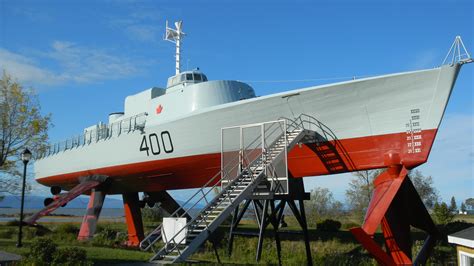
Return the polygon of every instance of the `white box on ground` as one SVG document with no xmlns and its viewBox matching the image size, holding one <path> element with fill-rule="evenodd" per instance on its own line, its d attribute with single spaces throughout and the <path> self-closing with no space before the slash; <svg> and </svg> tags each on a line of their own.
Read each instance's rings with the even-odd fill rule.
<svg viewBox="0 0 474 266">
<path fill-rule="evenodd" d="M 187 223 L 187 219 L 185 218 L 164 217 L 163 220 L 163 229 L 164 233 L 162 238 L 164 243 L 168 243 L 185 244 L 186 238 L 187 230 L 185 227 Z M 184 230 L 181 229 L 185 228 Z M 177 235 L 175 234 L 180 233 Z M 173 241 L 169 241 L 172 240 L 173 238 Z"/>
</svg>

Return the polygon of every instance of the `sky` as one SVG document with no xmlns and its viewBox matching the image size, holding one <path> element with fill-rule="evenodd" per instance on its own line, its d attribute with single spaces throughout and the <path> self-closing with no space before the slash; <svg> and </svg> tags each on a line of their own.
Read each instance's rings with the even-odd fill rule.
<svg viewBox="0 0 474 266">
<path fill-rule="evenodd" d="M 257 96 L 359 77 L 436 67 L 441 64 L 456 35 L 460 35 L 469 51 L 474 54 L 474 1 L 435 0 L 414 1 L 170 1 L 105 0 L 101 1 L 40 1 L 0 0 L 0 69 L 6 70 L 26 87 L 34 88 L 38 94 L 43 114 L 52 114 L 53 127 L 49 131 L 50 141 L 55 142 L 79 133 L 86 127 L 107 120 L 108 113 L 122 111 L 125 97 L 154 86 L 165 87 L 167 78 L 174 74 L 174 44 L 162 40 L 166 21 L 183 20 L 185 36 L 182 53 L 183 70 L 199 67 L 211 79 L 228 79 L 246 81 L 255 89 Z M 473 64 L 464 66 L 459 76 L 428 162 L 418 168 L 424 175 L 431 175 L 442 199 L 447 202 L 454 195 L 458 201 L 474 196 L 473 73 Z M 352 174 L 305 178 L 306 191 L 317 186 L 329 188 L 337 199 L 342 201 Z M 41 194 L 45 190 L 35 185 L 34 193 Z M 173 194 L 185 199 L 186 192 Z"/>
</svg>

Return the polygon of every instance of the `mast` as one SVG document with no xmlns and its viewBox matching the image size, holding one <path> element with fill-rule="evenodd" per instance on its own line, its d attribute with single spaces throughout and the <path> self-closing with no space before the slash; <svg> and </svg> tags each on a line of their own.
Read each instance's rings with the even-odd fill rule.
<svg viewBox="0 0 474 266">
<path fill-rule="evenodd" d="M 175 25 L 176 29 L 170 28 L 168 25 L 168 21 L 166 21 L 166 29 L 165 40 L 167 40 L 176 44 L 176 56 L 175 54 L 176 62 L 176 68 L 175 66 L 176 71 L 176 75 L 180 73 L 180 65 L 181 45 L 181 41 L 185 34 L 182 30 L 182 21 L 179 21 L 175 22 Z"/>
</svg>

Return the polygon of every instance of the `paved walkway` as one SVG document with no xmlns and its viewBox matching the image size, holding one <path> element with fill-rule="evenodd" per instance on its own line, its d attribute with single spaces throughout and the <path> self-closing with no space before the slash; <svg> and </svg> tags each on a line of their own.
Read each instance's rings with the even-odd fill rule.
<svg viewBox="0 0 474 266">
<path fill-rule="evenodd" d="M 11 253 L 3 252 L 5 251 L 0 251 L 0 265 L 4 265 L 2 264 L 11 262 L 20 261 L 22 257 L 19 255 Z"/>
</svg>

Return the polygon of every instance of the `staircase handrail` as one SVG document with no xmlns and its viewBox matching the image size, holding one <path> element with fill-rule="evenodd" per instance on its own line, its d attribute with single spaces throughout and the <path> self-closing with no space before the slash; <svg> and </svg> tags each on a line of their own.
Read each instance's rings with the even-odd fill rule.
<svg viewBox="0 0 474 266">
<path fill-rule="evenodd" d="M 277 187 L 276 188 L 271 187 L 269 191 L 276 191 L 278 188 L 278 186 L 282 187 L 280 182 L 279 181 L 273 174 L 274 173 L 276 168 L 274 164 L 274 160 L 279 156 L 277 154 L 270 163 L 268 163 L 266 167 L 265 172 L 267 179 L 270 178 L 272 182 L 272 187 L 273 185 L 274 183 Z M 288 140 L 287 134 L 288 132 L 288 128 L 287 123 L 289 122 L 285 119 L 281 120 L 277 120 L 279 121 L 283 121 L 284 123 L 283 122 L 282 134 L 284 134 L 284 138 L 285 144 L 287 147 L 289 145 Z M 266 145 L 265 144 L 265 161 L 266 161 L 268 157 L 267 156 L 268 150 L 266 150 L 267 147 L 272 147 L 280 140 L 281 136 L 277 138 L 270 143 L 272 144 Z M 271 175 L 268 174 L 267 168 L 270 168 Z M 287 149 L 285 146 L 285 151 L 287 151 Z M 279 122 L 280 127 L 281 129 L 281 125 Z"/>
<path fill-rule="evenodd" d="M 282 121 L 283 122 L 284 122 L 286 126 L 286 121 L 284 120 L 275 120 L 277 121 L 272 121 L 261 123 L 259 123 L 248 125 L 245 126 L 251 126 L 262 125 L 271 123 L 271 126 L 266 129 L 264 129 L 264 134 L 266 137 L 268 131 L 276 124 L 280 125 Z M 242 150 L 240 151 L 246 150 L 258 140 L 262 137 L 261 136 L 256 138 Z M 226 127 L 222 129 L 240 128 L 239 127 L 239 126 L 235 126 L 231 127 Z M 278 128 L 277 126 L 273 131 L 268 134 L 273 134 Z M 226 164 L 226 166 L 223 166 L 220 168 L 225 169 L 227 165 L 231 164 L 230 163 L 230 162 Z M 235 159 L 232 161 L 231 162 L 235 162 Z M 283 129 L 282 131 L 284 131 Z"/>
<path fill-rule="evenodd" d="M 175 238 L 179 236 L 183 231 L 187 229 L 192 232 L 195 227 L 205 222 L 205 230 L 209 230 L 209 224 L 207 224 L 207 218 L 211 212 L 206 212 L 210 207 L 216 203 L 219 199 L 221 203 L 215 206 L 216 207 L 220 206 L 228 197 L 232 205 L 232 200 L 230 194 L 229 188 L 237 182 L 239 178 L 246 174 L 251 178 L 252 182 L 259 176 L 255 177 L 252 167 L 259 167 L 255 165 L 260 159 L 262 166 L 261 174 L 265 172 L 264 166 L 265 162 L 263 156 L 265 156 L 265 152 L 263 149 L 260 156 L 256 156 L 241 173 L 234 179 L 217 195 L 214 198 L 211 202 L 207 202 L 207 204 L 197 216 L 192 218 L 190 221 L 177 232 L 175 232 L 172 238 L 168 240 L 166 239 L 166 235 L 160 234 L 160 236 L 155 239 L 145 250 L 146 250 L 163 236 L 168 244 L 172 241 L 173 245 L 169 250 L 167 244 L 160 250 L 157 254 L 161 253 L 164 249 L 168 253 L 173 251 L 178 248 L 178 254 L 181 255 L 181 251 L 178 247 L 179 243 L 177 243 Z M 217 186 L 216 182 L 206 193 L 202 192 L 203 187 L 200 190 L 203 195 L 195 204 L 207 196 L 210 191 Z M 286 130 L 283 130 L 279 137 L 272 143 L 274 144 L 282 136 L 286 136 Z M 196 225 L 189 230 L 190 226 L 199 218 L 201 219 Z M 245 147 L 247 148 L 254 144 L 256 140 L 261 139 L 261 136 Z M 282 122 L 286 125 L 286 121 L 273 121 L 271 122 L 278 122 L 279 125 Z M 249 161 L 248 156 L 244 156 L 247 161 Z M 263 125 L 270 122 L 265 123 L 259 123 Z M 272 127 L 270 126 L 267 130 L 268 130 Z M 161 228 L 162 224 L 158 227 Z M 196 194 L 200 193 L 198 191 Z M 158 228 L 155 230 L 158 231 Z M 236 167 L 234 166 L 232 169 Z"/>
<path fill-rule="evenodd" d="M 334 142 L 335 147 L 336 145 L 336 150 L 340 150 L 342 154 L 346 160 L 350 165 L 352 171 L 356 170 L 356 166 L 348 154 L 348 153 L 344 146 L 340 142 L 340 141 L 335 134 L 330 128 L 320 121 L 314 117 L 306 114 L 301 114 L 294 119 L 292 119 L 285 117 L 280 117 L 280 119 L 285 119 L 291 122 L 287 124 L 289 129 L 291 125 L 296 128 L 297 126 L 301 126 L 301 128 L 306 129 L 304 124 L 313 125 L 320 129 L 322 133 L 325 140 L 329 141 L 328 134 Z M 307 129 L 310 129 L 309 125 Z"/>
<path fill-rule="evenodd" d="M 209 184 L 211 184 L 214 180 L 222 174 L 222 170 L 217 173 L 210 179 L 197 191 L 184 203 L 176 210 L 169 216 L 171 217 L 182 218 L 188 214 L 190 210 L 194 208 L 210 191 L 215 187 L 218 182 L 211 187 L 208 191 L 204 193 L 204 188 L 208 188 Z M 162 237 L 160 236 L 148 243 L 150 244 L 145 248 L 142 247 L 144 242 L 150 238 L 156 233 L 160 232 L 163 226 L 161 223 L 156 229 L 155 229 L 146 237 L 140 242 L 140 248 L 145 251 L 147 250 Z M 184 207 L 185 206 L 196 197 L 199 193 L 203 194 L 193 205 L 186 210 Z M 234 169 L 239 165 L 236 165 L 230 169 Z M 232 160 L 229 164 L 232 162 L 237 161 L 237 159 Z M 184 211 L 182 214 L 178 213 Z"/>
<path fill-rule="evenodd" d="M 174 233 L 174 235 L 171 239 L 166 241 L 168 243 L 173 242 L 173 247 L 170 249 L 168 249 L 166 243 L 165 245 L 159 252 L 163 251 L 161 250 L 166 250 L 167 252 L 171 252 L 178 248 L 178 244 L 175 239 L 179 235 L 193 223 L 201 216 L 199 215 L 190 220 L 186 225 L 181 228 L 178 232 Z M 228 197 L 230 197 L 230 193 L 227 193 L 227 188 L 238 180 L 238 178 L 236 178 L 227 186 L 225 190 L 221 191 L 214 199 L 218 199 L 223 196 L 225 200 Z M 255 162 L 262 158 L 256 158 L 256 159 L 252 161 L 252 162 L 246 169 L 249 173 L 249 175 L 253 181 L 255 178 L 253 175 L 253 170 L 252 172 L 251 168 Z M 208 213 L 204 216 L 202 216 L 201 220 L 197 225 L 201 224 L 209 215 L 209 213 Z M 204 210 L 208 209 L 211 205 L 211 203 L 207 203 L 209 204 L 204 208 L 202 209 Z M 181 255 L 181 251 L 182 250 L 178 249 L 178 254 Z M 206 222 L 206 230 L 208 230 L 208 225 Z M 243 176 L 243 172 L 239 175 L 239 176 Z M 213 189 L 216 185 L 216 184 L 212 187 Z M 224 197 L 224 194 L 228 194 L 226 195 Z M 262 172 L 260 173 L 263 173 L 263 169 Z"/>
<path fill-rule="evenodd" d="M 223 174 L 222 169 L 217 173 L 209 180 L 184 203 L 176 210 L 169 216 L 179 218 L 183 217 L 189 214 L 189 210 L 193 209 L 198 203 L 202 201 L 203 198 L 206 199 L 206 197 L 212 189 L 216 187 L 219 182 L 215 182 L 215 183 L 212 187 L 208 187 L 215 179 Z M 140 248 L 145 251 L 149 249 L 155 243 L 161 239 L 161 230 L 163 225 L 161 224 L 156 228 L 143 239 L 140 243 Z M 202 195 L 188 210 L 184 209 L 184 205 L 185 206 L 199 194 L 200 192 Z M 157 233 L 160 233 L 160 236 L 156 237 L 153 241 L 148 241 L 148 246 L 144 248 L 142 246 L 146 243 L 144 242 L 148 240 Z M 257 137 L 248 145 L 244 149 L 248 148 L 262 137 Z M 239 158 L 235 158 L 225 165 L 227 166 L 239 160 Z M 242 174 L 240 174 L 225 187 L 227 187 L 233 184 L 238 177 Z M 230 169 L 232 170 L 240 165 L 236 164 Z M 207 192 L 203 192 L 205 188 L 209 188 Z M 181 215 L 177 214 L 182 211 L 185 211 Z M 268 130 L 272 127 L 270 127 L 266 130 Z M 206 201 L 209 205 L 210 203 Z"/>
</svg>

